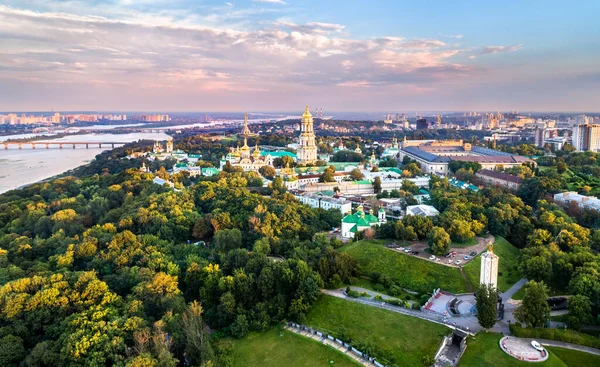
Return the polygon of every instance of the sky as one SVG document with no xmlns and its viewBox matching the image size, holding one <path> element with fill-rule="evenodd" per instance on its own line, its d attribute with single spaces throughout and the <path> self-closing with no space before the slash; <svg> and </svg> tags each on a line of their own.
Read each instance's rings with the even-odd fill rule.
<svg viewBox="0 0 600 367">
<path fill-rule="evenodd" d="M 406 1 L 266 0 L 222 1 L 176 0 L 0 0 L 0 111 L 98 110 L 118 111 L 302 111 L 305 104 L 328 111 L 386 111 L 393 114 L 409 111 L 600 111 L 600 0 L 556 1 L 469 1 L 453 0 Z"/>
</svg>

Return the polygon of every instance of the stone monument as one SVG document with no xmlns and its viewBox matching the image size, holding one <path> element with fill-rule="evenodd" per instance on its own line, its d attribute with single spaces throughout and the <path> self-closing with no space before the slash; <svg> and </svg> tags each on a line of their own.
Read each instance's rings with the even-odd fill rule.
<svg viewBox="0 0 600 367">
<path fill-rule="evenodd" d="M 487 251 L 481 255 L 481 261 L 480 284 L 492 285 L 495 289 L 497 287 L 498 267 L 499 257 L 493 253 L 493 245 L 489 245 Z"/>
</svg>

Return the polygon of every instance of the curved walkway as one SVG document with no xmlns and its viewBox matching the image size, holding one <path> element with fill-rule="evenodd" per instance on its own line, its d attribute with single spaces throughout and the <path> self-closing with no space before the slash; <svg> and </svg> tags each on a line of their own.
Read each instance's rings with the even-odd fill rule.
<svg viewBox="0 0 600 367">
<path fill-rule="evenodd" d="M 530 341 L 535 340 L 544 346 L 557 347 L 574 350 L 600 356 L 600 349 L 597 349 L 581 345 L 563 342 L 561 341 L 541 339 L 522 338 L 522 340 Z"/>
<path fill-rule="evenodd" d="M 409 309 L 399 306 L 392 305 L 387 303 L 370 299 L 349 297 L 345 293 L 344 289 L 340 289 L 332 290 L 322 289 L 321 292 L 327 295 L 370 306 L 380 308 L 410 316 L 419 318 L 446 326 L 452 329 L 458 329 L 469 333 L 473 335 L 482 329 L 477 323 L 473 324 L 466 319 L 460 317 L 452 318 L 453 323 L 447 323 L 443 322 L 443 316 L 432 312 L 425 312 Z M 381 294 L 382 298 L 385 296 L 387 298 L 394 298 Z M 379 294 L 378 292 L 369 291 L 374 294 Z"/>
</svg>

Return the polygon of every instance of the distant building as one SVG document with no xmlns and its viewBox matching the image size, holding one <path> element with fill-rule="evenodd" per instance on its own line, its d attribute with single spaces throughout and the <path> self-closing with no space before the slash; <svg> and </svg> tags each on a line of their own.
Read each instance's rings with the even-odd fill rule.
<svg viewBox="0 0 600 367">
<path fill-rule="evenodd" d="M 483 182 L 491 185 L 504 187 L 516 191 L 520 187 L 522 183 L 522 178 L 505 173 L 497 171 L 484 169 L 478 171 L 475 175 L 476 177 L 480 178 Z"/>
<path fill-rule="evenodd" d="M 543 127 L 537 127 L 535 130 L 535 145 L 538 147 L 543 147 L 545 143 L 545 139 L 546 129 Z"/>
<path fill-rule="evenodd" d="M 581 195 L 575 192 L 562 192 L 554 195 L 554 201 L 559 204 L 568 205 L 572 202 L 577 203 L 580 208 L 585 208 L 600 211 L 600 199 L 594 197 Z"/>
<path fill-rule="evenodd" d="M 425 118 L 421 118 L 416 120 L 416 129 L 419 130 L 424 129 L 428 129 L 428 123 L 426 119 Z"/>
<path fill-rule="evenodd" d="M 357 210 L 355 213 L 346 215 L 342 220 L 341 225 L 341 229 L 342 237 L 347 238 L 353 238 L 357 232 L 365 230 L 377 225 L 382 221 L 377 217 L 373 215 L 372 210 L 369 214 L 365 214 L 364 210 L 362 205 L 357 208 Z"/>
<path fill-rule="evenodd" d="M 174 183 L 171 182 L 158 177 L 156 177 L 153 179 L 153 183 L 158 184 L 156 185 L 164 186 L 165 184 L 171 188 L 174 188 Z"/>
<path fill-rule="evenodd" d="M 334 209 L 340 211 L 342 215 L 346 214 L 351 212 L 351 202 L 343 198 L 335 198 L 319 194 L 315 194 L 300 192 L 292 193 L 296 199 L 300 201 L 304 204 L 311 206 L 313 208 L 321 208 L 325 210 Z"/>
<path fill-rule="evenodd" d="M 406 211 L 406 215 L 420 216 L 425 217 L 430 217 L 435 216 L 439 214 L 439 211 L 434 207 L 430 205 L 426 205 L 423 204 L 419 205 L 415 205 L 407 206 Z"/>
<path fill-rule="evenodd" d="M 497 288 L 498 267 L 499 261 L 499 257 L 493 253 L 493 247 L 489 246 L 487 251 L 481 255 L 480 283 Z"/>
<path fill-rule="evenodd" d="M 418 162 L 423 172 L 428 174 L 447 175 L 449 163 L 453 161 L 472 162 L 478 163 L 484 168 L 489 169 L 493 169 L 498 166 L 509 167 L 518 166 L 525 163 L 534 161 L 525 157 L 482 147 L 474 146 L 461 140 L 446 140 L 442 141 L 428 140 L 407 140 L 405 139 L 399 152 L 399 159 L 403 159 L 406 156 Z"/>
<path fill-rule="evenodd" d="M 572 141 L 573 145 L 577 151 L 592 151 L 596 152 L 600 151 L 600 125 L 596 124 L 580 124 L 573 127 Z"/>
</svg>

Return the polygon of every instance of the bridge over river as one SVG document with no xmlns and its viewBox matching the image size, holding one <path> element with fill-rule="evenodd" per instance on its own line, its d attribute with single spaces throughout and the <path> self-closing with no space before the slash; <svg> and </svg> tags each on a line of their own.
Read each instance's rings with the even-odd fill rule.
<svg viewBox="0 0 600 367">
<path fill-rule="evenodd" d="M 3 145 L 5 150 L 9 149 L 10 146 L 15 146 L 19 149 L 23 149 L 23 146 L 28 147 L 30 146 L 32 149 L 36 149 L 36 147 L 45 147 L 46 149 L 55 148 L 63 149 L 63 146 L 70 147 L 74 149 L 78 146 L 83 147 L 84 145 L 86 149 L 98 147 L 98 148 L 107 147 L 115 148 L 115 146 L 122 146 L 128 143 L 124 142 L 92 142 L 50 141 L 31 141 L 27 142 L 0 142 Z"/>
</svg>

